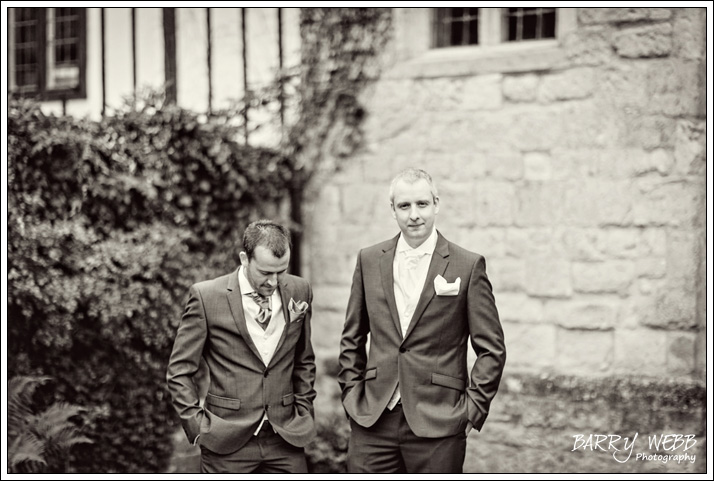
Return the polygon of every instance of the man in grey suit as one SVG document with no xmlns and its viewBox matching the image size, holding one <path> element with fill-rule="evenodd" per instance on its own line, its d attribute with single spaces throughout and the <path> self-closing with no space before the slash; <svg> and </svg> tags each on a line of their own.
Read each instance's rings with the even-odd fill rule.
<svg viewBox="0 0 714 481">
<path fill-rule="evenodd" d="M 402 232 L 390 240 L 359 251 L 341 342 L 339 379 L 344 407 L 351 421 L 348 468 L 352 473 L 450 473 L 462 471 L 468 432 L 474 427 L 481 429 L 499 385 L 506 358 L 504 337 L 483 257 L 449 242 L 433 226 L 439 207 L 437 190 L 429 174 L 420 169 L 407 169 L 393 180 L 390 191 L 392 213 Z M 467 339 L 478 356 L 469 377 L 467 367 Z M 371 335 L 368 356 L 366 350 L 367 334 Z"/>
<path fill-rule="evenodd" d="M 185 310 L 176 337 L 167 372 L 168 387 L 189 442 L 201 446 L 201 471 L 209 473 L 307 473 L 304 446 L 315 436 L 313 401 L 315 397 L 315 362 L 310 336 L 312 290 L 307 281 L 286 273 L 290 257 L 290 233 L 285 227 L 270 221 L 262 220 L 250 224 L 244 233 L 241 266 L 232 273 L 191 286 Z M 210 381 L 205 403 L 202 407 L 194 379 L 203 358 L 208 369 Z"/>
</svg>

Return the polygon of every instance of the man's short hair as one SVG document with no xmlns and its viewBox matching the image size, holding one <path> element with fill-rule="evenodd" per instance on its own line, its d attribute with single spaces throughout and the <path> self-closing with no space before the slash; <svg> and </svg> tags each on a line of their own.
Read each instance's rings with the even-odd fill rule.
<svg viewBox="0 0 714 481">
<path fill-rule="evenodd" d="M 403 180 L 409 183 L 417 182 L 420 179 L 424 179 L 429 184 L 433 199 L 438 198 L 438 192 L 436 186 L 431 177 L 427 172 L 422 169 L 412 168 L 407 168 L 395 176 L 390 185 L 389 195 L 390 203 L 393 203 L 394 197 L 394 187 L 398 181 Z"/>
<path fill-rule="evenodd" d="M 281 224 L 265 219 L 263 219 L 250 223 L 244 232 L 243 241 L 243 249 L 246 253 L 248 258 L 252 260 L 255 248 L 260 245 L 268 248 L 276 258 L 282 258 L 291 247 L 291 238 L 289 230 Z"/>
</svg>

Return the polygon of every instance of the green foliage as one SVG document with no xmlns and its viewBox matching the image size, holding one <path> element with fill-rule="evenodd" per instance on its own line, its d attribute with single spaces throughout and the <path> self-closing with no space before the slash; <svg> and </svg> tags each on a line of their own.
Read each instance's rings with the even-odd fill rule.
<svg viewBox="0 0 714 481">
<path fill-rule="evenodd" d="M 81 407 L 61 402 L 55 403 L 39 413 L 35 413 L 36 406 L 33 400 L 33 395 L 37 387 L 50 379 L 49 377 L 16 376 L 8 381 L 8 468 L 11 473 L 63 472 L 67 470 L 68 451 L 74 445 L 92 442 L 80 433 L 80 428 L 71 420 L 84 411 Z"/>
<path fill-rule="evenodd" d="M 95 443 L 71 450 L 71 470 L 77 472 L 161 472 L 173 449 L 170 439 L 178 424 L 165 387 L 165 368 L 190 284 L 234 269 L 233 248 L 247 222 L 262 216 L 274 216 L 288 191 L 293 169 L 292 162 L 270 150 L 251 148 L 236 142 L 238 125 L 229 111 L 206 118 L 163 102 L 163 96 L 156 93 L 126 105 L 113 116 L 97 121 L 43 115 L 35 103 L 11 99 L 8 111 L 8 374 L 50 376 L 58 382 L 54 393 L 45 394 L 45 401 L 73 403 L 85 407 L 85 434 Z M 32 443 L 23 444 L 25 452 L 31 452 Z"/>
</svg>

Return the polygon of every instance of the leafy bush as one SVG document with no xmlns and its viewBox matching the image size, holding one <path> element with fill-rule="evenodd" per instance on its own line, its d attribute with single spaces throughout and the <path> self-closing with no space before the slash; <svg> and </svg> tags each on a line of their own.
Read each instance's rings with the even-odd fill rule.
<svg viewBox="0 0 714 481">
<path fill-rule="evenodd" d="M 92 442 L 80 434 L 80 427 L 70 420 L 83 411 L 81 407 L 63 403 L 55 403 L 37 414 L 35 410 L 36 406 L 33 400 L 33 395 L 37 387 L 51 379 L 47 377 L 16 376 L 8 381 L 8 470 L 12 473 L 30 473 L 59 471 L 66 471 L 69 448 L 77 444 Z"/>
<path fill-rule="evenodd" d="M 263 215 L 276 216 L 288 191 L 293 169 L 290 160 L 266 149 L 251 148 L 233 141 L 239 136 L 229 113 L 206 118 L 172 105 L 164 105 L 162 95 L 154 94 L 125 106 L 116 115 L 97 121 L 43 115 L 36 104 L 11 98 L 8 115 L 8 375 L 52 376 L 57 383 L 54 393 L 45 393 L 45 401 L 68 402 L 86 408 L 86 436 L 94 442 L 72 450 L 70 469 L 77 472 L 158 472 L 164 470 L 172 449 L 170 438 L 178 424 L 165 387 L 165 370 L 189 284 L 234 269 L 233 247 L 247 222 Z"/>
</svg>

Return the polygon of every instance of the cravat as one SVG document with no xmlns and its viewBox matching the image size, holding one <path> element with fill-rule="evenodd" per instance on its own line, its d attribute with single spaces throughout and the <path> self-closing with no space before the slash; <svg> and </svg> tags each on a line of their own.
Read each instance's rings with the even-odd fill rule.
<svg viewBox="0 0 714 481">
<path fill-rule="evenodd" d="M 260 308 L 259 312 L 255 319 L 263 330 L 267 329 L 269 322 L 271 318 L 271 310 L 270 305 L 269 298 L 265 297 L 261 295 L 256 292 L 252 292 L 247 294 L 256 302 Z"/>
</svg>

